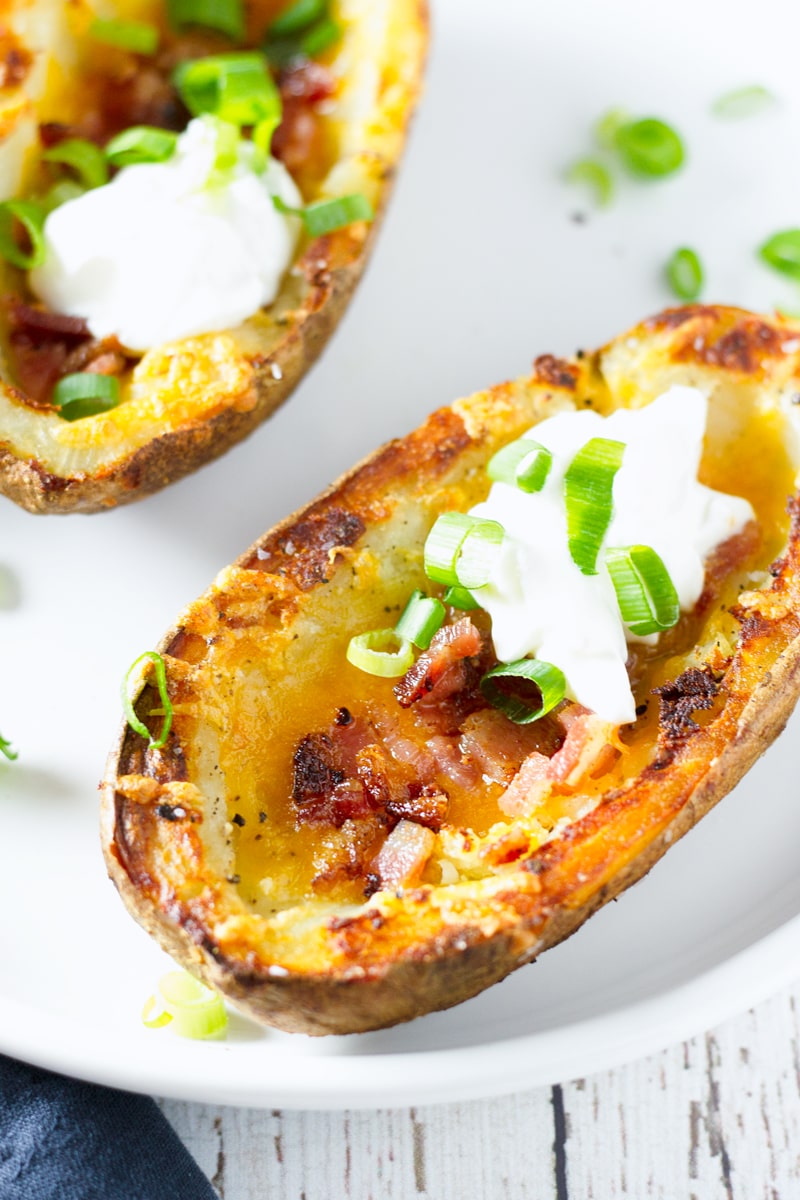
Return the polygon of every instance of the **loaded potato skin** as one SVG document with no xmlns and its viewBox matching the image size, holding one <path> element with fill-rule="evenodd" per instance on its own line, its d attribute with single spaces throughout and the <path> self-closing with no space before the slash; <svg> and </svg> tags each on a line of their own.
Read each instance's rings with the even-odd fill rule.
<svg viewBox="0 0 800 1200">
<path fill-rule="evenodd" d="M 168 742 L 156 750 L 126 725 L 110 757 L 103 787 L 102 836 L 109 872 L 131 913 L 174 956 L 253 1018 L 289 1031 L 343 1034 L 388 1026 L 468 999 L 570 934 L 595 910 L 638 879 L 731 788 L 781 730 L 800 692 L 800 505 L 796 493 L 800 359 L 794 326 L 729 308 L 695 306 L 659 314 L 597 351 L 569 361 L 540 357 L 531 376 L 457 402 L 368 459 L 302 511 L 265 535 L 188 608 L 161 644 L 175 717 Z M 653 651 L 636 650 L 629 662 L 638 720 L 620 729 L 611 754 L 595 755 L 581 773 L 567 752 L 583 750 L 579 705 L 507 733 L 470 690 L 469 669 L 486 651 L 482 614 L 469 614 L 484 648 L 466 659 L 462 690 L 427 712 L 399 705 L 393 681 L 366 676 L 346 663 L 348 640 L 360 630 L 393 623 L 414 587 L 426 587 L 421 546 L 440 512 L 466 509 L 486 496 L 486 462 L 496 450 L 553 413 L 589 407 L 600 413 L 646 405 L 675 383 L 701 388 L 711 399 L 701 477 L 708 485 L 746 496 L 756 513 L 759 535 L 734 539 L 708 560 L 703 597 Z M 560 781 L 534 810 L 511 816 L 500 807 L 534 759 Z M 393 876 L 397 846 L 410 825 L 426 846 L 414 870 Z M 159 695 L 143 675 L 135 694 L 136 713 L 155 732 L 161 722 Z M 392 790 L 393 771 L 407 781 L 410 761 L 427 786 Z M 362 809 L 353 761 L 373 791 L 373 806 Z M 433 743 L 438 763 L 423 769 L 423 750 Z M 435 666 L 435 645 L 419 659 Z M 447 728 L 434 726 L 448 704 Z M 456 611 L 446 629 L 466 619 Z"/>
<path fill-rule="evenodd" d="M 303 233 L 275 300 L 232 329 L 190 336 L 136 353 L 90 338 L 75 317 L 41 321 L 41 307 L 29 291 L 25 273 L 6 263 L 0 270 L 0 491 L 34 513 L 96 512 L 151 494 L 216 457 L 247 436 L 284 401 L 318 356 L 339 321 L 366 264 L 384 212 L 420 87 L 427 41 L 426 0 L 332 1 L 331 14 L 341 25 L 342 37 L 323 59 L 276 68 L 285 118 L 272 143 L 300 185 L 305 205 L 356 192 L 367 200 L 376 216 L 318 235 Z M 170 71 L 182 59 L 230 51 L 232 44 L 219 34 L 170 33 L 161 2 L 117 5 L 121 17 L 153 20 L 166 38 L 154 64 L 106 47 L 107 68 L 121 80 L 97 72 L 98 50 L 87 43 L 93 10 L 84 2 L 69 6 L 38 0 L 36 5 L 10 5 L 7 41 L 0 43 L 7 83 L 0 118 L 0 183 L 4 197 L 29 194 L 41 184 L 41 151 L 73 134 L 104 144 L 123 126 L 145 124 L 184 129 L 188 115 L 169 87 Z M 66 422 L 51 401 L 53 383 L 63 371 L 89 369 L 118 374 L 122 401 L 109 411 Z M 249 26 L 244 48 L 258 46 L 265 26 L 287 5 L 270 0 L 248 4 Z"/>
</svg>

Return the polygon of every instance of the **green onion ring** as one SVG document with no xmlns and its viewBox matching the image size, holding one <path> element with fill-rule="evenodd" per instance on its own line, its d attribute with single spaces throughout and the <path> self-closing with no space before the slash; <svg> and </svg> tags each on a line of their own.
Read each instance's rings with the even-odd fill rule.
<svg viewBox="0 0 800 1200">
<path fill-rule="evenodd" d="M 613 198 L 614 186 L 613 179 L 607 167 L 602 163 L 593 159 L 582 159 L 571 165 L 566 172 L 567 183 L 585 186 L 593 193 L 594 200 L 598 207 L 607 207 Z"/>
<path fill-rule="evenodd" d="M 166 678 L 166 668 L 163 656 L 153 651 L 146 651 L 135 660 L 125 675 L 121 688 L 123 710 L 128 723 L 135 732 L 148 740 L 148 747 L 152 749 L 160 749 L 165 745 L 171 728 L 173 717 L 173 707 L 168 694 Z M 161 732 L 158 739 L 154 739 L 150 732 L 135 712 L 130 696 L 130 681 L 135 670 L 145 659 L 153 663 L 157 688 L 164 712 L 164 717 Z"/>
<path fill-rule="evenodd" d="M 680 618 L 680 605 L 676 590 L 665 565 L 655 550 L 645 544 L 626 547 L 615 547 L 606 549 L 605 561 L 616 593 L 622 619 L 633 634 L 643 636 L 661 632 L 673 627 Z"/>
<path fill-rule="evenodd" d="M 427 649 L 434 635 L 443 624 L 445 616 L 445 607 L 440 599 L 425 596 L 421 590 L 417 589 L 412 594 L 403 613 L 395 626 L 395 634 L 402 641 L 408 641 L 422 650 Z"/>
<path fill-rule="evenodd" d="M 95 41 L 121 48 L 140 55 L 153 55 L 158 48 L 159 38 L 158 28 L 152 23 L 137 20 L 103 19 L 95 18 L 89 28 L 89 36 Z"/>
<path fill-rule="evenodd" d="M 298 34 L 326 15 L 328 11 L 328 0 L 295 0 L 270 24 L 268 32 L 269 37 L 281 38 Z"/>
<path fill-rule="evenodd" d="M 442 601 L 446 604 L 463 611 L 468 611 L 480 608 L 479 604 L 468 590 L 457 585 L 446 588 Z"/>
<path fill-rule="evenodd" d="M 400 639 L 394 629 L 379 629 L 356 635 L 351 638 L 346 653 L 347 660 L 354 666 L 368 674 L 388 678 L 397 678 L 403 676 L 414 661 L 413 647 L 409 641 Z M 395 646 L 394 651 L 387 648 L 391 646 Z"/>
<path fill-rule="evenodd" d="M 195 25 L 221 32 L 233 40 L 239 42 L 243 40 L 245 35 L 245 20 L 242 0 L 167 0 L 167 12 L 170 25 L 177 30 L 189 25 Z"/>
<path fill-rule="evenodd" d="M 510 663 L 501 663 L 482 678 L 480 685 L 482 693 L 489 703 L 504 713 L 509 719 L 518 724 L 526 724 L 534 722 L 547 714 L 563 700 L 566 692 L 566 680 L 562 671 L 554 665 L 535 658 L 527 658 Z M 525 678 L 536 684 L 541 694 L 541 705 L 534 709 L 520 698 L 507 695 L 498 688 L 495 681 L 502 678 Z"/>
<path fill-rule="evenodd" d="M 46 256 L 46 247 L 43 230 L 45 213 L 41 206 L 32 200 L 13 199 L 0 203 L 0 256 L 15 266 L 24 270 L 30 270 L 42 264 Z M 15 236 L 15 223 L 22 227 L 30 242 L 31 248 L 28 252 L 21 248 Z"/>
<path fill-rule="evenodd" d="M 697 253 L 689 247 L 681 247 L 675 251 L 667 263 L 665 270 L 668 283 L 677 297 L 685 301 L 695 301 L 701 293 L 704 281 L 703 268 Z"/>
<path fill-rule="evenodd" d="M 759 255 L 765 263 L 780 273 L 794 279 L 800 279 L 800 229 L 794 228 L 775 233 L 759 247 Z"/>
<path fill-rule="evenodd" d="M 636 174 L 651 177 L 664 177 L 677 171 L 684 161 L 685 153 L 681 138 L 675 130 L 658 118 L 643 118 L 620 126 L 616 131 L 615 144 L 627 168 Z"/>
<path fill-rule="evenodd" d="M 571 461 L 564 478 L 568 541 L 571 557 L 584 575 L 597 575 L 596 561 L 603 538 L 610 523 L 613 509 L 613 480 L 622 463 L 625 443 L 603 438 L 593 438 L 587 442 Z"/>
<path fill-rule="evenodd" d="M 54 387 L 52 397 L 53 404 L 60 408 L 60 415 L 64 420 L 72 421 L 103 413 L 117 406 L 120 400 L 119 378 L 86 371 L 70 374 L 61 378 Z"/>
<path fill-rule="evenodd" d="M 490 460 L 487 466 L 487 473 L 492 481 L 505 483 L 529 494 L 541 491 L 551 468 L 553 457 L 550 451 L 532 438 L 524 437 L 510 443 L 497 452 Z"/>
<path fill-rule="evenodd" d="M 0 752 L 8 759 L 12 761 L 18 759 L 18 752 L 12 749 L 12 745 L 11 742 L 0 735 Z"/>
<path fill-rule="evenodd" d="M 282 109 L 280 95 L 268 69 L 265 57 L 259 52 L 248 51 L 212 56 L 180 64 L 173 73 L 173 81 L 187 107 L 194 117 L 208 113 L 239 126 L 251 126 L 268 119 L 279 119 Z"/>
<path fill-rule="evenodd" d="M 755 115 L 775 105 L 776 101 L 775 95 L 762 85 L 751 85 L 730 91 L 718 97 L 712 104 L 712 112 L 717 116 L 726 119 L 737 120 Z"/>
<path fill-rule="evenodd" d="M 118 167 L 142 163 L 165 162 L 174 155 L 179 135 L 174 131 L 148 126 L 134 126 L 123 131 L 111 139 L 105 147 L 105 155 L 111 165 Z"/>
<path fill-rule="evenodd" d="M 148 1028 L 158 1028 L 171 1023 L 174 1031 L 183 1037 L 195 1039 L 222 1038 L 227 1030 L 227 1014 L 220 996 L 187 972 L 174 971 L 166 974 L 159 980 L 157 997 L 150 996 L 141 1013 L 143 1022 Z M 159 1001 L 160 1005 L 155 1016 L 150 1016 Z"/>
<path fill-rule="evenodd" d="M 108 166 L 104 152 L 94 143 L 82 138 L 70 138 L 56 144 L 43 152 L 42 157 L 44 161 L 69 167 L 75 172 L 80 183 L 88 189 L 93 189 L 107 183 L 109 177 Z"/>
</svg>

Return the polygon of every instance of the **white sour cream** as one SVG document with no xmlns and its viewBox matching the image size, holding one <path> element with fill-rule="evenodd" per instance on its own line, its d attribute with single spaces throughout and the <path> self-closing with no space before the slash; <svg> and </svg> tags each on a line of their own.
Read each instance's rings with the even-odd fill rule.
<svg viewBox="0 0 800 1200">
<path fill-rule="evenodd" d="M 32 289 L 54 311 L 84 317 L 94 337 L 116 336 L 125 347 L 138 351 L 183 337 L 231 328 L 274 299 L 295 250 L 301 222 L 277 212 L 271 197 L 277 195 L 292 208 L 303 205 L 300 193 L 283 165 L 272 159 L 261 174 L 253 170 L 253 146 L 243 140 L 235 168 L 208 184 L 215 160 L 217 137 L 213 124 L 201 118 L 192 121 L 178 140 L 176 154 L 168 162 L 125 166 L 111 182 L 55 209 L 45 222 L 46 260 L 29 275 Z"/>
<path fill-rule="evenodd" d="M 707 415 L 707 398 L 695 388 L 674 386 L 650 404 L 639 410 L 619 410 L 606 418 L 589 411 L 559 414 L 536 425 L 528 434 L 552 452 L 554 461 L 542 492 L 527 494 L 507 484 L 494 483 L 487 500 L 471 509 L 473 515 L 498 521 L 507 533 L 492 581 L 474 594 L 492 617 L 494 646 L 499 660 L 510 662 L 531 655 L 558 666 L 567 678 L 568 696 L 596 712 L 603 719 L 619 724 L 635 720 L 635 706 L 626 669 L 627 641 L 657 639 L 635 639 L 624 627 L 601 547 L 597 576 L 583 575 L 569 554 L 563 479 L 571 460 L 590 438 L 601 437 L 625 442 L 623 461 L 613 483 L 613 515 L 602 546 L 649 545 L 660 555 L 673 581 L 683 611 L 690 611 L 699 599 L 704 584 L 704 560 L 715 547 L 743 529 L 755 516 L 748 501 L 701 486 L 697 479 Z"/>
</svg>

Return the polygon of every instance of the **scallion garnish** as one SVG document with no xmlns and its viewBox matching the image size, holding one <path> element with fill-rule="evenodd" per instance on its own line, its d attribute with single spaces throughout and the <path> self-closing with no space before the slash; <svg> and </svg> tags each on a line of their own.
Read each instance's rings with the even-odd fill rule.
<svg viewBox="0 0 800 1200">
<path fill-rule="evenodd" d="M 249 51 L 208 57 L 180 64 L 173 74 L 173 80 L 186 106 L 195 117 L 208 113 L 239 126 L 255 125 L 265 120 L 279 120 L 282 106 L 279 92 L 268 69 L 266 60 L 260 52 Z"/>
<path fill-rule="evenodd" d="M 69 167 L 76 175 L 80 183 L 87 189 L 92 189 L 108 183 L 109 173 L 105 154 L 95 143 L 82 138 L 70 138 L 56 144 L 43 152 L 42 157 L 44 161 Z"/>
<path fill-rule="evenodd" d="M 153 651 L 146 651 L 135 660 L 124 677 L 121 693 L 123 710 L 129 725 L 141 736 L 148 740 L 149 749 L 160 749 L 165 745 L 171 728 L 173 716 L 173 707 L 167 690 L 165 661 L 161 655 Z M 139 718 L 134 710 L 130 695 L 130 687 L 131 679 L 138 665 L 148 659 L 153 665 L 156 683 L 164 714 L 161 732 L 158 738 L 154 739 L 147 727 Z"/>
<path fill-rule="evenodd" d="M 479 608 L 479 604 L 468 590 L 457 585 L 448 587 L 445 591 L 442 601 L 446 604 L 463 611 L 468 611 Z"/>
<path fill-rule="evenodd" d="M 298 34 L 323 17 L 327 15 L 328 7 L 328 0 L 295 0 L 270 25 L 268 31 L 268 37 L 281 38 Z"/>
<path fill-rule="evenodd" d="M 527 658 L 510 663 L 500 664 L 482 678 L 480 686 L 484 697 L 511 720 L 519 724 L 527 724 L 539 719 L 556 707 L 564 698 L 566 691 L 566 680 L 562 671 L 556 666 L 536 658 Z M 540 704 L 534 707 L 520 697 L 512 695 L 500 688 L 497 681 L 502 679 L 524 679 L 533 682 L 540 691 Z"/>
<path fill-rule="evenodd" d="M 645 118 L 621 124 L 615 131 L 614 144 L 626 166 L 636 174 L 652 177 L 662 177 L 673 173 L 682 165 L 685 155 L 682 140 L 676 131 L 662 120 L 655 118 Z"/>
<path fill-rule="evenodd" d="M 0 735 L 0 752 L 9 760 L 16 760 L 18 757 L 18 752 L 11 748 L 11 742 Z"/>
<path fill-rule="evenodd" d="M 105 148 L 105 154 L 109 163 L 117 168 L 133 164 L 161 162 L 169 160 L 175 152 L 178 136 L 176 132 L 148 126 L 135 126 L 127 129 L 110 139 Z"/>
<path fill-rule="evenodd" d="M 79 372 L 63 376 L 55 385 L 52 395 L 52 403 L 61 409 L 60 415 L 64 420 L 72 421 L 106 412 L 118 405 L 120 400 L 120 389 L 118 377 L 89 372 Z"/>
<path fill-rule="evenodd" d="M 159 33 L 156 26 L 148 22 L 133 20 L 110 19 L 106 20 L 95 18 L 89 28 L 89 36 L 96 41 L 124 49 L 140 55 L 152 55 L 156 51 L 159 41 Z"/>
<path fill-rule="evenodd" d="M 12 199 L 0 204 L 0 256 L 18 268 L 29 270 L 41 264 L 45 260 L 46 250 L 43 228 L 46 214 L 41 206 L 32 200 Z M 21 231 L 30 243 L 30 249 L 26 251 L 20 243 L 18 234 Z"/>
<path fill-rule="evenodd" d="M 688 247 L 681 247 L 675 251 L 667 263 L 665 270 L 668 283 L 677 297 L 686 301 L 692 301 L 697 299 L 702 289 L 704 280 L 702 265 L 698 256 L 695 251 Z"/>
<path fill-rule="evenodd" d="M 221 32 L 235 41 L 241 41 L 245 34 L 245 21 L 242 0 L 167 0 L 168 19 L 172 27 L 178 29 L 190 25 L 195 25 Z"/>
<path fill-rule="evenodd" d="M 491 480 L 514 486 L 526 493 L 532 494 L 542 489 L 549 473 L 552 463 L 552 455 L 550 451 L 532 438 L 525 437 L 512 442 L 497 452 L 490 460 L 487 466 L 487 472 Z"/>
<path fill-rule="evenodd" d="M 800 279 L 800 229 L 790 229 L 776 233 L 760 246 L 758 253 L 762 260 L 775 270 L 794 279 Z"/>
<path fill-rule="evenodd" d="M 227 1014 L 220 996 L 185 971 L 174 971 L 163 976 L 159 981 L 157 996 L 148 997 L 142 1012 L 142 1021 L 147 1028 L 158 1028 L 170 1024 L 180 1036 L 196 1039 L 220 1038 L 225 1034 L 227 1027 Z"/>
<path fill-rule="evenodd" d="M 443 624 L 445 616 L 445 607 L 441 600 L 426 596 L 418 588 L 412 594 L 395 628 L 395 634 L 399 639 L 410 642 L 422 650 L 428 649 L 433 636 Z"/>
<path fill-rule="evenodd" d="M 665 565 L 655 550 L 645 545 L 606 549 L 605 559 L 616 593 L 622 619 L 634 635 L 644 636 L 673 628 L 680 616 L 680 606 L 676 590 Z"/>
<path fill-rule="evenodd" d="M 38 200 L 45 214 L 48 215 L 63 204 L 85 195 L 87 189 L 75 180 L 65 178 L 57 182 L 42 196 Z"/>
<path fill-rule="evenodd" d="M 736 89 L 722 95 L 715 100 L 712 105 L 712 112 L 717 116 L 727 119 L 740 119 L 755 115 L 775 105 L 776 101 L 775 95 L 762 85 L 752 85 Z"/>
<path fill-rule="evenodd" d="M 273 36 L 271 32 L 264 44 L 264 51 L 272 65 L 277 68 L 283 67 L 295 59 L 308 59 L 316 57 L 340 40 L 342 33 L 342 27 L 331 18 L 324 17 L 298 35 L 279 37 Z"/>
<path fill-rule="evenodd" d="M 394 629 L 379 629 L 356 635 L 350 639 L 346 654 L 347 660 L 354 666 L 368 674 L 388 678 L 395 678 L 404 675 L 414 661 L 413 647 L 410 642 L 399 637 Z"/>
<path fill-rule="evenodd" d="M 424 547 L 424 569 L 430 579 L 448 586 L 458 586 L 471 590 L 485 586 L 489 581 L 504 534 L 503 527 L 498 522 L 451 511 L 440 516 L 430 531 Z"/>
<path fill-rule="evenodd" d="M 622 108 L 615 108 L 603 115 L 597 122 L 595 126 L 595 134 L 597 141 L 602 148 L 608 150 L 614 149 L 616 145 L 616 137 L 619 129 L 625 124 L 630 123 L 630 114 Z"/>
<path fill-rule="evenodd" d="M 595 203 L 600 207 L 604 207 L 609 204 L 613 196 L 614 186 L 612 177 L 607 167 L 602 163 L 593 159 L 582 159 L 571 165 L 566 172 L 566 178 L 568 183 L 584 186 L 592 192 Z"/>
<path fill-rule="evenodd" d="M 597 575 L 596 561 L 601 544 L 611 519 L 613 507 L 613 480 L 621 465 L 625 447 L 624 443 L 604 438 L 593 438 L 587 442 L 571 461 L 564 478 L 568 541 L 571 557 L 584 575 Z"/>
<path fill-rule="evenodd" d="M 278 210 L 284 214 L 297 216 L 302 220 L 310 236 L 322 236 L 357 221 L 371 221 L 374 217 L 374 209 L 362 193 L 353 193 L 333 199 L 316 202 L 302 209 L 294 208 L 284 203 L 280 197 L 273 196 L 273 202 Z"/>
</svg>

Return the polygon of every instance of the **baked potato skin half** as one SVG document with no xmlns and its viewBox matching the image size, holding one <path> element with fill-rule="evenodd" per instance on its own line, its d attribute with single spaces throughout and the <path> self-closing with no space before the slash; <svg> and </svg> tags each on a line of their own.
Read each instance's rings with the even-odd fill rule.
<svg viewBox="0 0 800 1200">
<path fill-rule="evenodd" d="M 364 269 L 387 204 L 411 116 L 419 94 L 427 44 L 428 21 L 426 0 L 378 0 L 377 11 L 373 0 L 334 0 L 333 8 L 345 27 L 341 56 L 351 75 L 337 76 L 340 111 L 330 117 L 328 135 L 336 144 L 336 157 L 306 202 L 359 191 L 371 201 L 376 217 L 310 240 L 304 238 L 275 302 L 229 332 L 192 337 L 148 351 L 137 361 L 123 390 L 123 404 L 109 412 L 68 424 L 49 407 L 32 403 L 14 379 L 7 348 L 0 355 L 0 491 L 32 513 L 94 512 L 125 503 L 163 488 L 221 454 L 248 435 L 286 399 L 320 353 L 340 319 Z M 24 174 L 25 146 L 36 139 L 37 120 L 51 117 L 52 91 L 43 76 L 45 60 L 52 77 L 60 43 L 66 38 L 59 3 L 39 0 L 39 23 L 32 18 L 29 5 L 9 5 L 10 24 L 20 32 L 0 44 L 0 72 L 16 82 L 0 112 L 0 188 L 12 195 Z M 0 292 L 19 293 L 23 281 L 19 271 L 0 267 Z M 367 105 L 355 94 L 367 77 L 374 78 Z M 164 7 L 153 0 L 142 0 L 136 15 Z M 88 10 L 85 0 L 79 0 L 72 17 Z M 6 344 L 7 331 L 0 327 L 0 344 Z"/>
<path fill-rule="evenodd" d="M 792 325 L 726 308 L 695 306 L 659 314 L 595 353 L 568 361 L 540 357 L 531 377 L 493 388 L 439 411 L 414 433 L 381 449 L 306 508 L 261 538 L 182 617 L 161 643 L 176 717 L 167 745 L 156 751 L 126 726 L 110 756 L 102 793 L 102 839 L 109 872 L 130 911 L 169 953 L 254 1018 L 288 1031 L 344 1034 L 388 1026 L 468 999 L 569 935 L 598 908 L 636 881 L 734 785 L 782 729 L 800 693 L 800 499 L 793 494 L 799 455 L 800 344 Z M 460 809 L 438 835 L 458 873 L 371 896 L 311 890 L 288 856 L 313 853 L 308 831 L 290 829 L 271 795 L 281 793 L 298 732 L 319 727 L 326 705 L 346 704 L 351 683 L 343 655 L 351 633 L 376 626 L 384 609 L 396 609 L 422 580 L 421 543 L 439 511 L 469 506 L 485 487 L 483 465 L 494 451 L 546 416 L 591 402 L 600 412 L 648 402 L 675 382 L 699 386 L 712 395 L 704 469 L 737 470 L 752 458 L 747 489 L 765 525 L 760 572 L 731 583 L 733 602 L 715 601 L 697 632 L 697 644 L 675 647 L 647 679 L 653 702 L 633 727 L 620 769 L 586 786 L 585 806 L 547 832 L 529 818 L 506 819 L 476 792 L 473 830 Z M 285 866 L 287 894 L 258 899 L 252 873 L 270 873 L 270 855 Z M 135 709 L 155 732 L 160 727 L 157 692 L 141 683 Z"/>
</svg>

